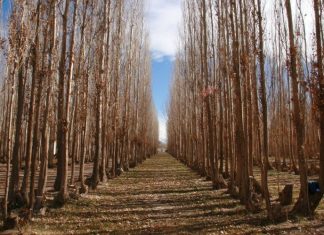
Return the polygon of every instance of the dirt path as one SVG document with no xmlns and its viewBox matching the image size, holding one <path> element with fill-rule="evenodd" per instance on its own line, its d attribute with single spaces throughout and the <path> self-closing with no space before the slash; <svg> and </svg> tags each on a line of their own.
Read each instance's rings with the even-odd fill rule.
<svg viewBox="0 0 324 235">
<path fill-rule="evenodd" d="M 261 233 L 286 234 L 292 232 L 296 234 L 320 234 L 323 222 L 318 217 L 312 221 L 305 220 L 291 221 L 278 225 L 267 225 L 264 213 L 251 215 L 235 200 L 229 197 L 224 190 L 217 191 L 211 190 L 211 183 L 205 180 L 166 153 L 161 153 L 145 161 L 142 165 L 99 187 L 96 192 L 92 192 L 78 200 L 72 200 L 62 209 L 52 209 L 43 217 L 36 217 L 27 229 L 28 233 L 45 234 L 105 234 L 109 233 L 116 234 L 164 234 L 168 233 L 179 234 L 204 234 L 208 233 L 221 234 L 248 234 Z"/>
</svg>

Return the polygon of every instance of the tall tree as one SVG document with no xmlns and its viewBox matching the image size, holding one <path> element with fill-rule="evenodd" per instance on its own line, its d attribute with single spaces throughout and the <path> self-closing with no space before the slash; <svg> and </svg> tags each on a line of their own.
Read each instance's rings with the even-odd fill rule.
<svg viewBox="0 0 324 235">
<path fill-rule="evenodd" d="M 300 174 L 300 193 L 298 201 L 295 206 L 294 211 L 297 213 L 309 214 L 310 212 L 308 195 L 307 174 L 307 168 L 305 160 L 304 151 L 304 121 L 302 120 L 300 108 L 300 100 L 298 94 L 298 85 L 297 62 L 296 58 L 297 54 L 297 49 L 295 45 L 295 35 L 292 17 L 291 6 L 290 0 L 285 0 L 285 4 L 287 16 L 289 34 L 290 54 L 290 62 L 289 66 L 291 79 L 292 88 L 291 93 L 292 91 L 293 112 L 294 122 L 296 134 L 297 144 L 297 150 L 298 162 Z"/>
</svg>

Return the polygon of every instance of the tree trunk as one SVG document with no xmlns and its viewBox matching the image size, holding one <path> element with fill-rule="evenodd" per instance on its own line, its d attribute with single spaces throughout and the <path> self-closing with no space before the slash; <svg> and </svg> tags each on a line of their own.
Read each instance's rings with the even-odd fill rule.
<svg viewBox="0 0 324 235">
<path fill-rule="evenodd" d="M 57 120 L 57 157 L 58 161 L 57 170 L 57 174 L 54 186 L 55 190 L 60 190 L 56 201 L 60 204 L 64 204 L 64 203 L 68 196 L 67 193 L 67 179 L 68 165 L 67 144 L 67 138 L 66 140 L 68 128 L 66 117 L 65 108 L 65 99 L 64 101 L 65 93 L 65 77 L 66 69 L 65 71 L 66 57 L 67 35 L 67 28 L 68 16 L 70 4 L 70 0 L 66 0 L 65 4 L 65 8 L 63 16 L 62 29 L 63 30 L 62 37 L 62 41 L 60 58 L 59 67 L 59 82 L 58 87 Z"/>
<path fill-rule="evenodd" d="M 307 169 L 304 154 L 304 122 L 301 117 L 300 108 L 300 103 L 298 95 L 298 87 L 297 62 L 296 57 L 297 53 L 297 49 L 295 46 L 295 42 L 293 24 L 292 17 L 290 0 L 286 0 L 285 4 L 287 16 L 289 31 L 290 55 L 290 70 L 292 89 L 293 111 L 294 121 L 296 133 L 297 141 L 297 151 L 299 167 L 300 175 L 300 194 L 297 202 L 293 210 L 294 213 L 299 213 L 307 215 L 310 213 L 309 203 L 308 196 L 307 173 Z"/>
</svg>

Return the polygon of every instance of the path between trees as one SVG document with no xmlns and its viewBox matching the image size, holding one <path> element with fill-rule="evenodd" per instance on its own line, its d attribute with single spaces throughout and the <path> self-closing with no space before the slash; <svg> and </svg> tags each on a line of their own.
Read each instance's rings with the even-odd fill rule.
<svg viewBox="0 0 324 235">
<path fill-rule="evenodd" d="M 317 218 L 313 220 L 302 220 L 290 221 L 277 225 L 269 224 L 264 213 L 256 214 L 248 214 L 238 201 L 233 199 L 223 190 L 216 191 L 211 189 L 211 182 L 207 181 L 166 153 L 160 153 L 148 159 L 141 165 L 136 168 L 124 173 L 119 177 L 110 181 L 106 184 L 100 185 L 97 191 L 93 191 L 77 200 L 71 200 L 65 207 L 58 209 L 49 209 L 45 216 L 36 216 L 31 224 L 25 228 L 25 233 L 40 234 L 105 234 L 109 233 L 118 234 L 166 234 L 170 233 L 177 234 L 204 234 L 208 233 L 225 234 L 283 233 L 304 234 L 318 234 L 322 233 L 323 220 Z"/>
</svg>

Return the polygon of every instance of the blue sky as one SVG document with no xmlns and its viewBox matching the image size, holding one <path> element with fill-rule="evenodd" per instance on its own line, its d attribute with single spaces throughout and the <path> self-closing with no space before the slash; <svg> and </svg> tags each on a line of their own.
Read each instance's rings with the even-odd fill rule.
<svg viewBox="0 0 324 235">
<path fill-rule="evenodd" d="M 153 99 L 158 113 L 159 121 L 159 131 L 161 141 L 166 141 L 166 132 L 167 106 L 169 98 L 169 94 L 170 82 L 172 75 L 173 63 L 169 57 L 165 57 L 162 61 L 152 60 L 152 77 Z"/>
<path fill-rule="evenodd" d="M 10 1 L 8 0 L 3 0 L 2 4 L 4 5 L 2 5 L 3 9 L 1 13 L 0 11 L 2 19 L 4 22 L 7 18 L 10 12 L 9 10 L 10 8 Z"/>
<path fill-rule="evenodd" d="M 145 17 L 146 25 L 150 35 L 150 47 L 152 55 L 152 73 L 153 95 L 154 102 L 158 113 L 159 123 L 160 140 L 166 141 L 166 125 L 167 117 L 166 113 L 167 109 L 167 104 L 169 97 L 170 82 L 172 77 L 173 63 L 178 46 L 179 27 L 181 23 L 182 14 L 181 5 L 182 0 L 146 0 L 147 6 Z"/>
<path fill-rule="evenodd" d="M 166 58 L 162 61 L 160 61 L 152 60 L 152 73 L 153 83 L 152 81 L 153 87 L 153 96 L 154 102 L 159 113 L 160 114 L 166 114 L 166 106 L 168 101 L 169 93 L 169 86 L 171 79 L 173 67 L 173 62 L 168 58 Z"/>
</svg>

